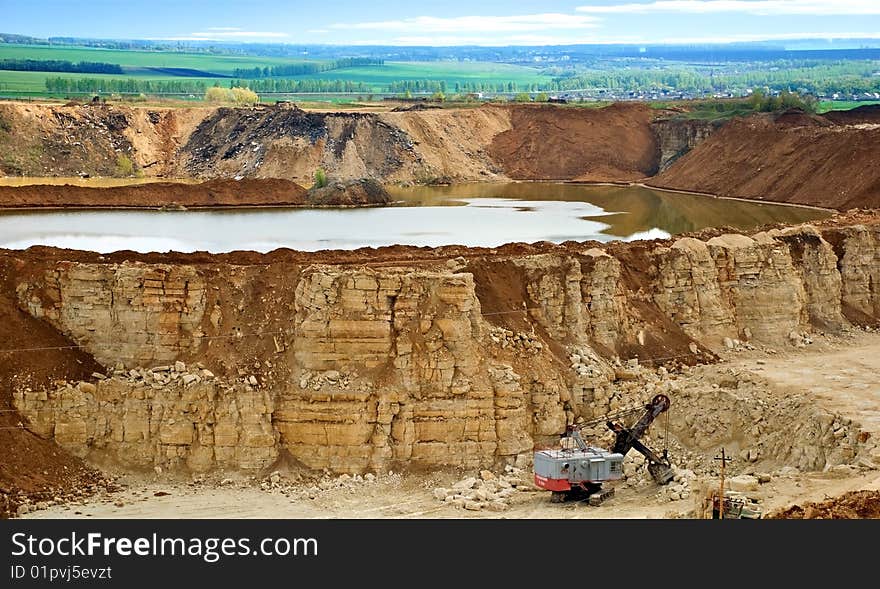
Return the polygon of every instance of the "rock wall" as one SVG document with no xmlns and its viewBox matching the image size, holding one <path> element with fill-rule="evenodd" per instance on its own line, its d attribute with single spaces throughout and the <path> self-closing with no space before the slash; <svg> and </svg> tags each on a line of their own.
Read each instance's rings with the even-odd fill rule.
<svg viewBox="0 0 880 589">
<path fill-rule="evenodd" d="M 686 154 L 723 125 L 723 121 L 712 121 L 664 118 L 652 120 L 651 126 L 658 140 L 660 155 L 658 173 L 666 170 L 679 158 Z"/>
<path fill-rule="evenodd" d="M 54 439 L 59 445 L 79 456 L 136 469 L 151 469 L 155 467 L 182 467 L 198 472 L 214 469 L 249 470 L 266 468 L 275 462 L 279 454 L 278 433 L 271 421 L 275 410 L 274 395 L 247 385 L 232 385 L 215 380 L 211 372 L 175 370 L 166 365 L 149 370 L 136 371 L 93 383 L 68 383 L 49 391 L 21 391 L 15 394 L 14 401 L 20 412 L 28 417 L 34 432 Z"/>
<path fill-rule="evenodd" d="M 712 351 L 735 339 L 775 347 L 792 345 L 815 328 L 827 331 L 880 317 L 878 226 L 856 226 L 819 229 L 807 226 L 761 233 L 626 244 L 545 246 L 528 252 L 476 250 L 447 261 L 440 249 L 416 262 L 384 261 L 379 257 L 337 263 L 304 255 L 230 263 L 231 257 L 185 256 L 176 263 L 32 260 L 14 287 L 20 309 L 46 321 L 94 354 L 116 378 L 46 391 L 22 391 L 15 403 L 37 428 L 81 455 L 108 455 L 133 465 L 184 465 L 190 468 L 263 468 L 282 455 L 310 467 L 356 472 L 405 464 L 410 467 L 484 466 L 511 461 L 552 440 L 575 418 L 591 418 L 621 406 L 612 381 L 629 378 L 633 364 L 692 363 L 713 358 Z M 155 363 L 201 362 L 222 379 L 194 382 L 188 377 L 170 378 Z M 140 367 L 155 367 L 148 377 Z"/>
<path fill-rule="evenodd" d="M 62 263 L 47 272 L 37 291 L 29 289 L 27 284 L 20 285 L 18 294 L 23 306 L 35 317 L 45 319 L 81 344 L 104 365 L 112 365 L 119 360 L 132 365 L 142 365 L 172 361 L 195 348 L 201 335 L 200 325 L 205 313 L 205 283 L 191 266 L 125 264 L 118 265 Z"/>
</svg>

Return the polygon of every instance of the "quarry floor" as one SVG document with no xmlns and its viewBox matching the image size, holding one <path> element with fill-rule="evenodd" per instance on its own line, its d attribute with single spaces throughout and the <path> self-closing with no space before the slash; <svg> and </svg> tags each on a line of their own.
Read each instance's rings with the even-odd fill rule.
<svg viewBox="0 0 880 589">
<path fill-rule="evenodd" d="M 697 517 L 702 494 L 694 492 L 689 499 L 672 502 L 658 499 L 656 485 L 617 487 L 615 495 L 600 506 L 592 507 L 585 502 L 551 503 L 549 493 L 535 488 L 516 492 L 506 512 L 470 511 L 442 503 L 431 494 L 436 487 L 447 487 L 473 472 L 381 473 L 372 481 L 353 481 L 315 493 L 269 484 L 254 477 L 221 478 L 174 478 L 166 474 L 139 475 L 127 473 L 114 474 L 112 468 L 106 472 L 116 478 L 120 491 L 101 494 L 86 500 L 39 509 L 22 516 L 28 518 L 390 518 L 504 518 L 577 519 L 584 518 L 645 519 Z M 710 367 L 710 371 L 748 370 L 772 381 L 778 394 L 807 393 L 817 404 L 862 424 L 862 431 L 877 439 L 880 429 L 880 333 L 852 330 L 839 336 L 814 338 L 814 343 L 802 348 L 771 353 L 756 350 L 721 352 L 722 361 Z M 799 472 L 784 468 L 771 473 L 770 481 L 761 485 L 758 494 L 765 514 L 797 504 L 828 499 L 855 490 L 880 491 L 880 471 L 876 464 L 817 472 Z M 716 479 L 701 481 L 708 488 L 718 484 Z"/>
</svg>

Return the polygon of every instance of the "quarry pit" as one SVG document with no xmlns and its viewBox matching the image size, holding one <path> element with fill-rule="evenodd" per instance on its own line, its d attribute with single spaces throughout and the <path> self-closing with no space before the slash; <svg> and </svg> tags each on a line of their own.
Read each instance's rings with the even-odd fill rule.
<svg viewBox="0 0 880 589">
<path fill-rule="evenodd" d="M 719 482 L 716 456 L 722 447 L 733 456 L 730 486 L 760 501 L 765 512 L 824 513 L 819 507 L 792 511 L 792 506 L 854 491 L 879 492 L 877 351 L 880 346 L 880 214 L 870 209 L 880 201 L 876 110 L 821 116 L 792 112 L 711 124 L 633 103 L 594 109 L 520 106 L 375 113 L 315 113 L 289 106 L 199 109 L 3 103 L 3 173 L 33 178 L 31 186 L 0 187 L 0 205 L 16 215 L 42 205 L 57 209 L 194 207 L 310 207 L 306 190 L 317 167 L 341 183 L 377 181 L 393 192 L 425 186 L 543 182 L 614 183 L 602 211 L 617 212 L 629 185 L 814 207 L 791 211 L 804 217 L 757 218 L 734 225 L 729 214 L 696 227 L 679 224 L 657 239 L 562 239 L 474 246 L 447 244 L 242 251 L 89 251 L 33 245 L 0 250 L 0 444 L 9 459 L 0 472 L 3 514 L 37 517 L 699 517 L 701 499 Z M 671 397 L 671 412 L 651 429 L 649 443 L 670 451 L 677 479 L 662 488 L 649 479 L 642 462 L 629 455 L 614 498 L 600 507 L 554 504 L 531 483 L 531 458 L 535 449 L 555 445 L 566 426 L 642 404 L 657 392 Z M 37 177 L 110 176 L 123 153 L 150 183 L 106 188 L 44 187 Z M 651 214 L 690 220 L 684 198 L 669 192 Z M 601 424 L 583 432 L 598 446 L 610 441 Z M 336 206 L 388 204 L 349 199 Z"/>
</svg>

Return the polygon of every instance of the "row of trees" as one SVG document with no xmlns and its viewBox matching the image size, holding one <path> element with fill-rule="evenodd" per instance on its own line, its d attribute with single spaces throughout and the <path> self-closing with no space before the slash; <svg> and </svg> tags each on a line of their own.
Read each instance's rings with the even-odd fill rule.
<svg viewBox="0 0 880 589">
<path fill-rule="evenodd" d="M 156 80 L 129 78 L 78 78 L 54 77 L 46 79 L 45 84 L 47 92 L 54 94 L 79 93 L 102 93 L 187 94 L 203 94 L 207 87 L 207 83 L 203 81 L 187 79 L 171 80 Z"/>
<path fill-rule="evenodd" d="M 300 80 L 280 78 L 265 78 L 253 80 L 234 80 L 230 81 L 230 86 L 246 86 L 259 93 L 314 93 L 345 92 L 349 93 L 360 92 L 371 92 L 373 87 L 363 82 L 357 82 L 349 80 L 332 80 L 312 79 Z"/>
<path fill-rule="evenodd" d="M 273 77 L 308 75 L 316 74 L 337 69 L 353 67 L 383 65 L 385 60 L 370 58 L 344 58 L 325 62 L 307 62 L 263 67 L 245 68 L 236 68 L 233 73 L 233 77 L 255 79 Z"/>
<path fill-rule="evenodd" d="M 579 72 L 555 78 L 541 89 L 556 91 L 597 88 L 613 91 L 648 91 L 667 90 L 698 93 L 703 92 L 740 92 L 750 88 L 766 88 L 777 91 L 785 91 L 793 87 L 806 92 L 825 95 L 837 92 L 848 94 L 880 91 L 880 77 L 873 73 L 880 68 L 877 64 L 844 62 L 839 64 L 827 64 L 800 68 L 772 67 L 736 72 L 717 72 L 712 69 L 701 71 L 693 69 L 672 69 L 650 70 L 646 69 L 602 70 Z"/>
<path fill-rule="evenodd" d="M 74 62 L 62 60 L 5 59 L 1 59 L 0 64 L 0 70 L 21 71 L 50 72 L 104 74 L 123 74 L 121 66 L 117 64 L 97 62 Z"/>
<path fill-rule="evenodd" d="M 202 80 L 189 79 L 155 80 L 132 78 L 125 79 L 117 78 L 77 78 L 53 77 L 46 80 L 45 86 L 48 93 L 55 94 L 89 93 L 152 94 L 189 94 L 202 95 L 211 87 L 219 87 Z M 354 82 L 347 80 L 298 80 L 269 78 L 258 80 L 230 80 L 227 89 L 247 87 L 258 93 L 307 93 L 372 92 L 372 87 L 362 82 Z"/>
</svg>

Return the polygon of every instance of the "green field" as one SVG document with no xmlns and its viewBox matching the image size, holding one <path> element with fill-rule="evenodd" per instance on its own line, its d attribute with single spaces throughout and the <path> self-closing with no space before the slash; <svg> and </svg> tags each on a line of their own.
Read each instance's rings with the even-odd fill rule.
<svg viewBox="0 0 880 589">
<path fill-rule="evenodd" d="M 850 110 L 859 106 L 876 105 L 880 104 L 880 101 L 820 101 L 817 111 L 819 114 L 835 110 Z"/>
<path fill-rule="evenodd" d="M 100 79 L 181 80 L 202 81 L 209 85 L 226 83 L 222 78 L 173 76 L 146 68 L 182 68 L 229 76 L 238 68 L 244 69 L 280 65 L 303 64 L 308 60 L 150 51 L 108 50 L 92 48 L 0 44 L 0 59 L 60 60 L 74 62 L 86 61 L 119 64 L 125 71 L 124 75 L 91 74 L 77 74 L 54 72 L 29 72 L 0 70 L 0 92 L 15 95 L 46 94 L 46 78 L 93 78 Z M 320 73 L 285 77 L 294 80 L 339 80 L 365 83 L 375 93 L 387 92 L 389 83 L 410 80 L 444 81 L 451 93 L 457 83 L 477 82 L 488 83 L 515 83 L 519 86 L 548 82 L 551 78 L 543 75 L 535 68 L 496 63 L 447 61 L 449 62 L 390 62 L 380 66 L 364 66 L 336 69 Z"/>
<path fill-rule="evenodd" d="M 61 60 L 75 62 L 87 61 L 117 64 L 127 69 L 135 69 L 149 67 L 189 68 L 224 75 L 231 75 L 236 68 L 248 68 L 301 63 L 307 60 L 246 56 L 217 55 L 152 51 L 118 50 L 108 50 L 96 48 L 65 46 L 42 46 L 7 44 L 0 44 L 0 59 Z"/>
<path fill-rule="evenodd" d="M 379 90 L 392 82 L 406 80 L 418 80 L 445 81 L 451 87 L 457 82 L 484 82 L 489 83 L 514 82 L 520 85 L 549 82 L 552 78 L 540 74 L 539 70 L 532 68 L 507 64 L 480 62 L 387 62 L 383 65 L 344 68 L 301 77 L 301 79 L 337 79 L 364 82 Z"/>
<path fill-rule="evenodd" d="M 69 77 L 74 78 L 79 77 L 103 79 L 124 79 L 139 78 L 160 81 L 182 80 L 204 81 L 212 86 L 215 82 L 220 82 L 224 79 L 212 78 L 185 78 L 163 75 L 149 75 L 145 73 L 136 74 L 136 73 L 121 75 L 93 74 L 72 74 L 45 72 L 25 72 L 0 70 L 0 92 L 7 93 L 34 94 L 41 94 L 46 93 L 45 80 L 50 77 Z"/>
</svg>

